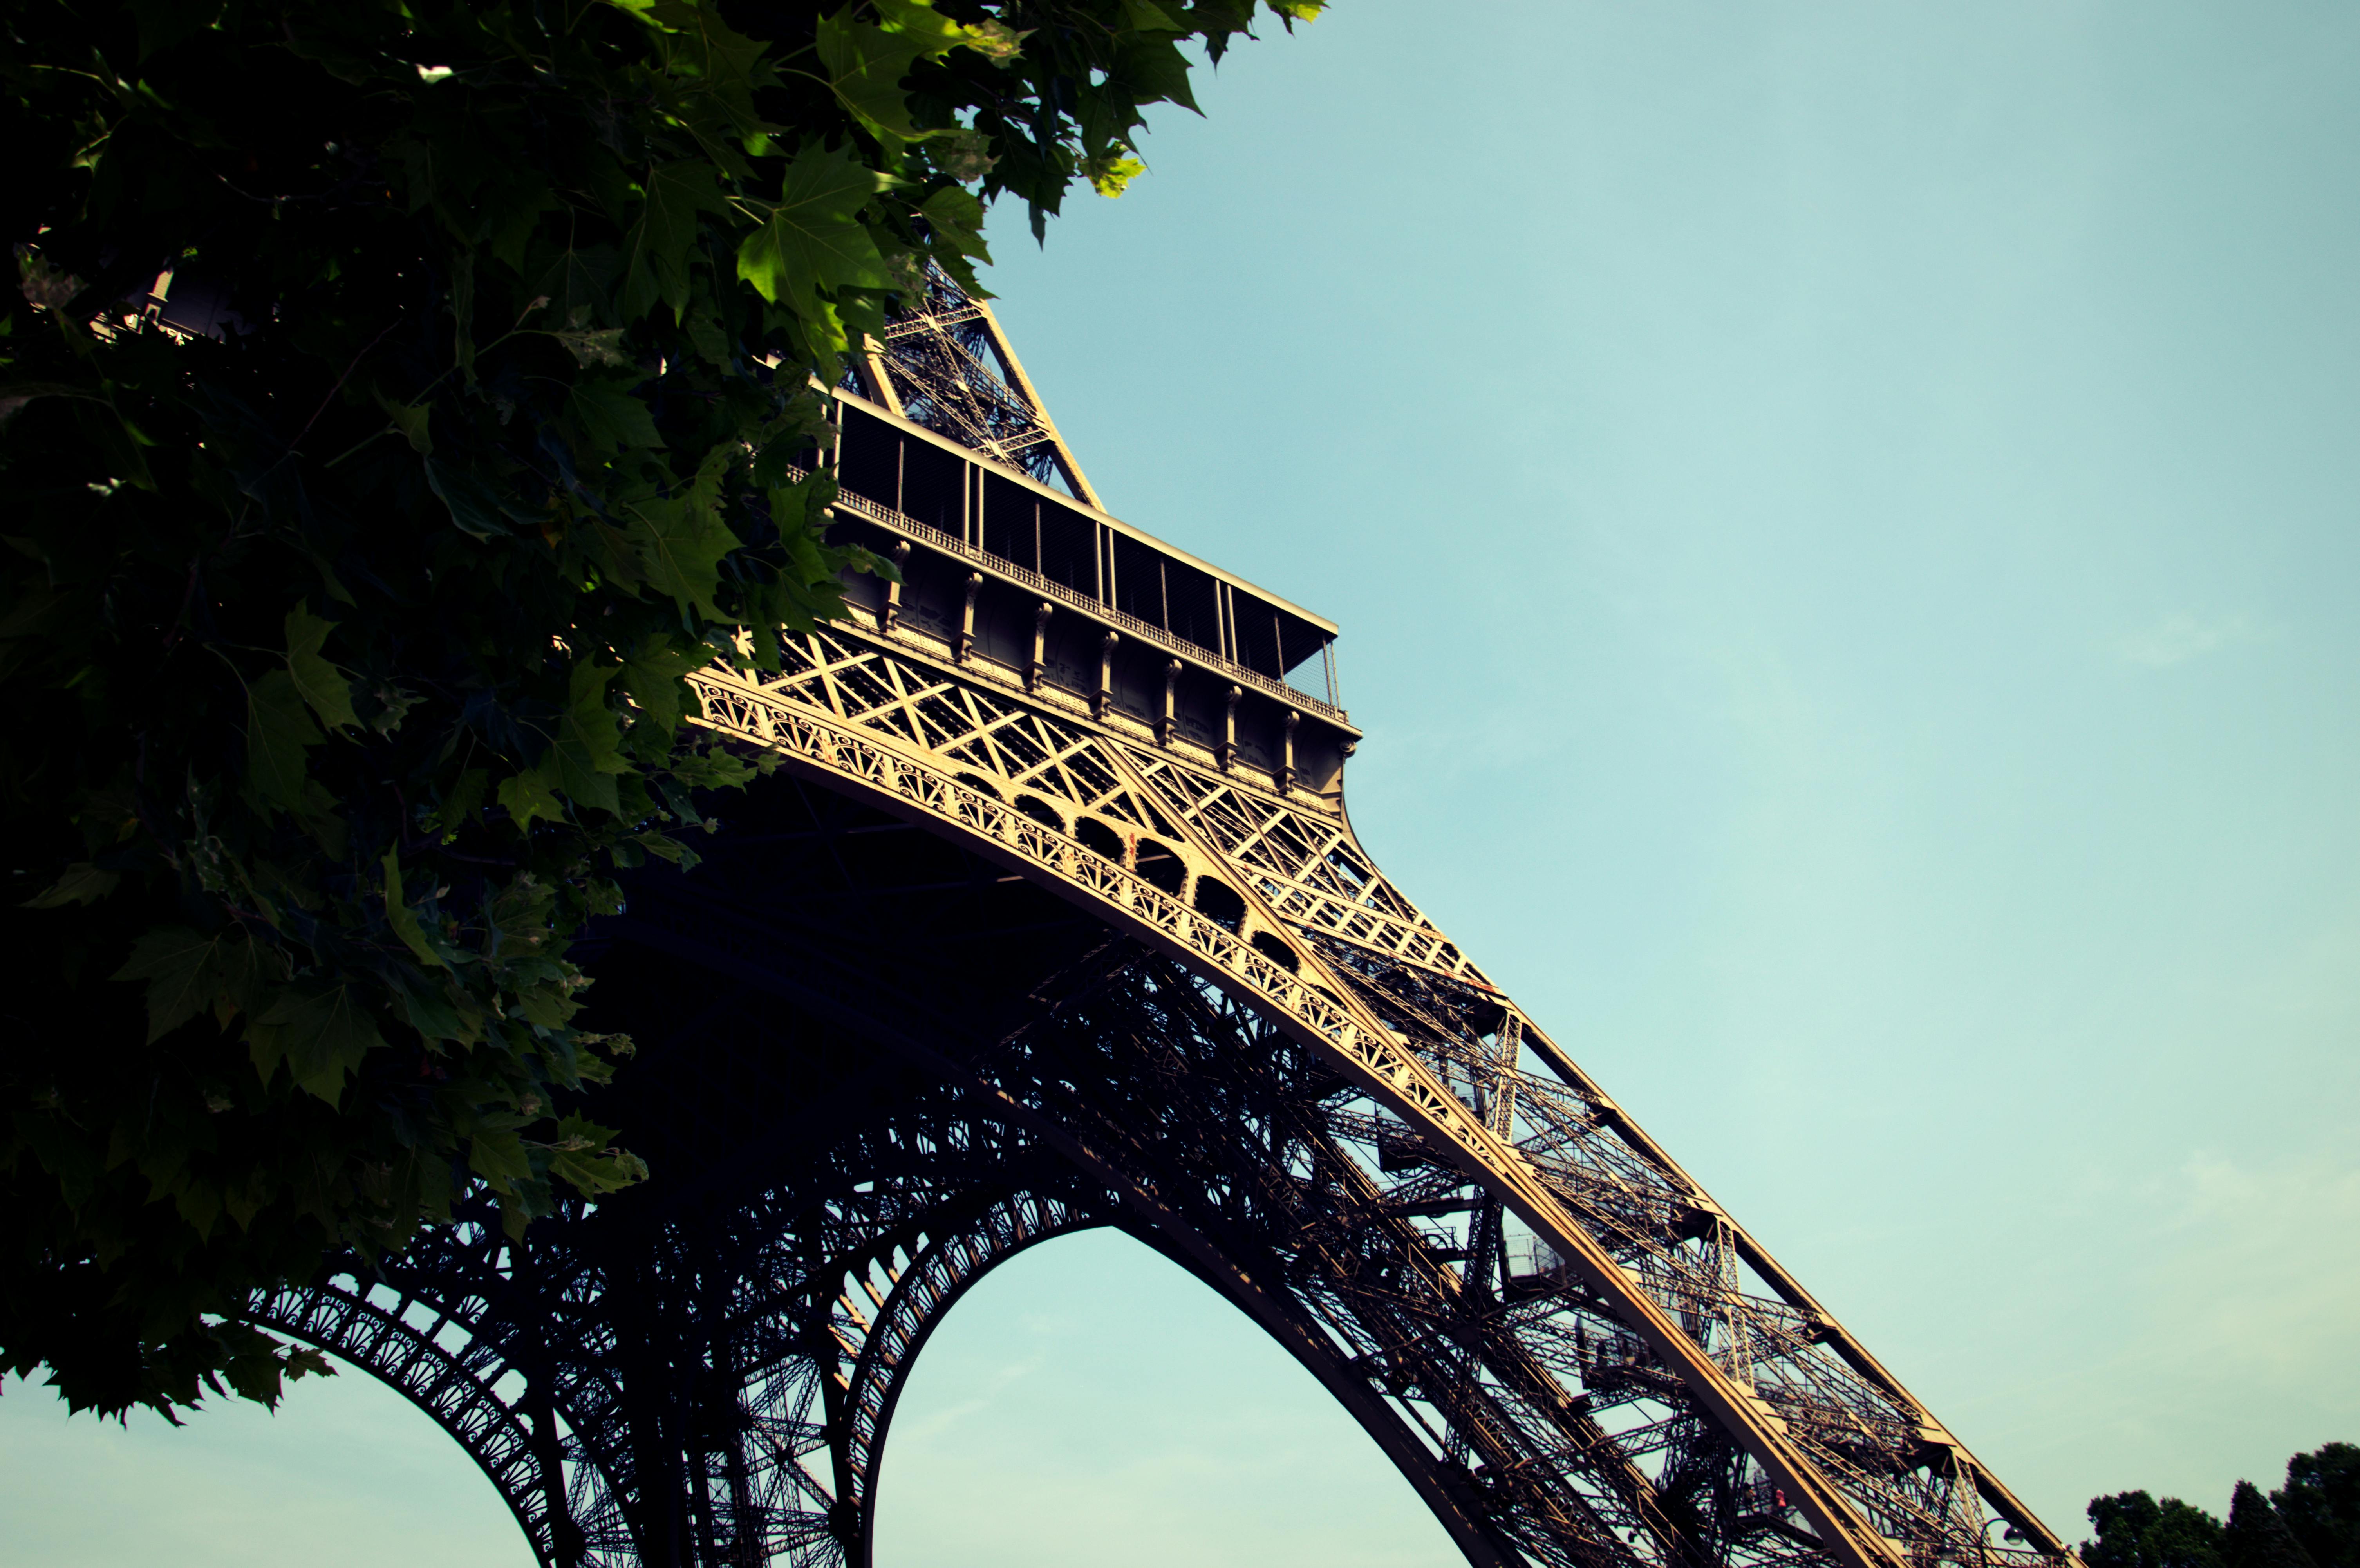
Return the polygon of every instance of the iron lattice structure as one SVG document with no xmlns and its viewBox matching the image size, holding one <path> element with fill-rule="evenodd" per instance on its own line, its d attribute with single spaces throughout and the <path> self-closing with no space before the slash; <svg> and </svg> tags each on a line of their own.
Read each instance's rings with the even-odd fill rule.
<svg viewBox="0 0 2360 1568">
<path fill-rule="evenodd" d="M 1039 482 L 1053 471 L 1092 501 L 987 312 L 936 280 L 934 298 L 869 359 L 870 396 L 845 391 L 846 527 L 902 560 L 907 584 L 866 593 L 849 623 L 795 640 L 779 675 L 702 674 L 704 723 L 782 765 L 739 800 L 694 874 L 650 868 L 592 943 L 597 1013 L 640 1041 L 618 1113 L 660 1179 L 596 1205 L 576 1203 L 512 1244 L 480 1209 L 373 1269 L 352 1261 L 258 1303 L 262 1320 L 377 1374 L 433 1415 L 482 1464 L 547 1565 L 869 1565 L 880 1461 L 898 1395 L 928 1334 L 968 1285 L 1026 1246 L 1082 1227 L 1114 1226 L 1163 1253 L 1252 1317 L 1360 1421 L 1476 1565 L 2067 1568 L 2069 1551 L 1374 866 L 1342 811 L 1349 717 L 1286 684 L 1287 626 L 1333 629 L 1227 576 L 1207 577 L 1213 620 L 1189 619 L 1172 586 L 1203 567 Z M 1083 522 L 1095 531 L 1087 570 L 1043 541 Z M 1269 612 L 1277 674 L 1254 640 Z"/>
<path fill-rule="evenodd" d="M 902 417 L 1044 483 L 1061 483 L 1069 494 L 1094 506 L 1099 502 L 1036 393 L 988 303 L 967 294 L 945 271 L 929 263 L 919 303 L 895 315 L 883 340 L 868 342 L 845 383 L 896 416 Z"/>
</svg>

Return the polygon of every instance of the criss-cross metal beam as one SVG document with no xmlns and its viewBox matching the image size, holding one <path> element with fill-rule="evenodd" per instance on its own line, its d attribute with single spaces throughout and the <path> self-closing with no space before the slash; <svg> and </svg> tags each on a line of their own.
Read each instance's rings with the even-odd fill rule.
<svg viewBox="0 0 2360 1568">
<path fill-rule="evenodd" d="M 851 372 L 852 384 L 887 409 L 1042 481 L 1061 482 L 1069 493 L 1093 507 L 1100 504 L 986 300 L 967 295 L 940 267 L 928 265 L 923 298 L 893 318 L 882 341 L 869 340 Z"/>
</svg>

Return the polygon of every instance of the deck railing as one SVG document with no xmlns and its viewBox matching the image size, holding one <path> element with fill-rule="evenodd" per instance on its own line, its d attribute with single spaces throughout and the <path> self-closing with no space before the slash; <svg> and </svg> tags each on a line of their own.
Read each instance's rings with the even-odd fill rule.
<svg viewBox="0 0 2360 1568">
<path fill-rule="evenodd" d="M 1351 723 L 1346 710 L 1178 637 L 1161 627 L 1006 558 L 987 551 L 956 535 L 852 492 L 839 489 L 833 506 L 875 521 L 946 555 L 971 561 L 1053 601 L 1066 604 L 1142 640 L 1202 666 L 1293 706 L 1345 724 Z"/>
</svg>

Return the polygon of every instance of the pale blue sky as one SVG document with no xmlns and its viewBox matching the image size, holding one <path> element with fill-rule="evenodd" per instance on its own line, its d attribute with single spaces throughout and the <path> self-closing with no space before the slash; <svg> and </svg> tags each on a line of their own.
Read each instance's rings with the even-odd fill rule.
<svg viewBox="0 0 2360 1568">
<path fill-rule="evenodd" d="M 2238 1476 L 2269 1479 L 2290 1450 L 2360 1436 L 2360 9 L 2292 3 L 1747 4 L 1650 0 L 1466 6 L 1349 0 L 1309 30 L 1241 49 L 1200 94 L 1210 117 L 1161 116 L 1147 176 L 1119 203 L 1081 200 L 1038 255 L 1009 223 L 995 287 L 1026 363 L 1111 510 L 1340 621 L 1344 696 L 1370 735 L 1349 778 L 1353 821 L 1380 861 L 2039 1511 L 2073 1534 L 2092 1492 L 2144 1486 L 2221 1508 Z M 881 1492 L 880 1568 L 1294 1563 L 1444 1568 L 1449 1548 L 1363 1438 L 1244 1323 L 1150 1254 L 1102 1236 L 1039 1247 L 976 1290 L 931 1344 L 901 1410 Z M 177 1432 L 66 1421 L 18 1384 L 0 1404 L 0 1563 L 528 1563 L 492 1493 L 422 1418 L 349 1376 L 272 1419 L 230 1410 Z"/>
</svg>

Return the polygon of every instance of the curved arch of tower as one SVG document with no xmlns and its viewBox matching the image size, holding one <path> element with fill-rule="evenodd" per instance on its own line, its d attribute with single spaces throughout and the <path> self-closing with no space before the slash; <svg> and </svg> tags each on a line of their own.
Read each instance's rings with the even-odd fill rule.
<svg viewBox="0 0 2360 1568">
<path fill-rule="evenodd" d="M 1027 1245 L 1087 1225 L 1115 1225 L 1171 1257 L 1259 1323 L 1352 1412 L 1475 1564 L 2063 1568 L 2069 1550 L 1373 865 L 1344 813 L 1342 770 L 1359 737 L 1334 689 L 1334 625 L 1101 511 L 987 308 L 940 278 L 839 390 L 837 528 L 901 563 L 901 583 L 853 579 L 849 621 L 790 641 L 780 670 L 698 675 L 705 724 L 778 766 L 739 798 L 694 873 L 650 867 L 590 945 L 600 1027 L 631 1032 L 641 1054 L 615 1092 L 659 1181 L 539 1222 L 520 1245 L 475 1214 L 372 1270 L 355 1264 L 259 1304 L 263 1320 L 385 1377 L 469 1447 L 547 1564 L 869 1564 L 877 1481 L 896 1398 L 930 1331 L 976 1279 Z"/>
</svg>

